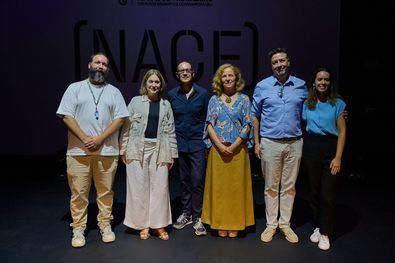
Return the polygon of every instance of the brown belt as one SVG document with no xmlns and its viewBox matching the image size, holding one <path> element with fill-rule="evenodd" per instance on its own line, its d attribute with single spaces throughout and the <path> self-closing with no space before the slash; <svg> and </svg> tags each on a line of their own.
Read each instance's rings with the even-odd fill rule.
<svg viewBox="0 0 395 263">
<path fill-rule="evenodd" d="M 291 142 L 299 140 L 303 137 L 301 136 L 297 136 L 295 137 L 278 138 L 266 138 L 277 142 Z"/>
</svg>

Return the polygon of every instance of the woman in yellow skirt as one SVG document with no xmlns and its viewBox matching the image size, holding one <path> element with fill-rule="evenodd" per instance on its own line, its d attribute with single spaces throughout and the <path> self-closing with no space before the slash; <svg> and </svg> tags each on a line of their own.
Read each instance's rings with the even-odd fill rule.
<svg viewBox="0 0 395 263">
<path fill-rule="evenodd" d="M 218 68 L 213 79 L 213 91 L 217 94 L 212 96 L 209 102 L 204 136 L 209 152 L 207 164 L 202 215 L 202 222 L 210 225 L 211 229 L 216 229 L 220 237 L 237 237 L 239 232 L 250 226 L 255 224 L 253 206 L 253 200 L 250 163 L 247 145 L 249 139 L 252 125 L 250 113 L 250 101 L 247 95 L 240 93 L 244 87 L 244 81 L 238 68 L 230 64 L 224 64 Z"/>
</svg>

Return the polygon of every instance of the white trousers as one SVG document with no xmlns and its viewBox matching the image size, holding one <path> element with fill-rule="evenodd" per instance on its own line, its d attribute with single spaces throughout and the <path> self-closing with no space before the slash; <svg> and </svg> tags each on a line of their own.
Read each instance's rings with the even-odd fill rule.
<svg viewBox="0 0 395 263">
<path fill-rule="evenodd" d="M 166 164 L 157 165 L 157 153 L 156 142 L 153 140 L 145 140 L 144 147 L 144 151 L 143 164 L 139 161 L 134 160 L 130 163 L 126 165 L 127 181 L 127 189 L 125 215 L 124 224 L 129 227 L 139 230 L 147 228 L 153 228 L 153 229 L 165 227 L 172 223 L 171 216 L 168 175 L 168 168 Z"/>
</svg>

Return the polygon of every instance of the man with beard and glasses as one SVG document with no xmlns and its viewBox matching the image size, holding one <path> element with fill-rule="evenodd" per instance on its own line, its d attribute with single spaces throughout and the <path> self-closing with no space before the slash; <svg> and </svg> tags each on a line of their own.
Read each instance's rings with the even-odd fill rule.
<svg viewBox="0 0 395 263">
<path fill-rule="evenodd" d="M 182 213 L 173 225 L 174 229 L 182 229 L 187 225 L 193 223 L 193 227 L 196 235 L 201 236 L 206 235 L 206 230 L 201 221 L 201 216 L 203 197 L 204 180 L 206 163 L 205 152 L 205 145 L 203 141 L 203 133 L 206 117 L 209 98 L 208 91 L 204 88 L 194 83 L 193 79 L 195 74 L 191 64 L 187 61 L 183 61 L 178 64 L 176 75 L 179 81 L 179 85 L 168 92 L 168 99 L 171 104 L 174 115 L 177 144 L 179 153 L 178 164 L 178 168 L 181 184 L 181 193 Z"/>
<path fill-rule="evenodd" d="M 105 78 L 109 70 L 108 65 L 108 58 L 102 53 L 98 53 L 91 56 L 88 66 L 89 75 L 87 79 L 70 84 L 63 96 L 56 114 L 62 118 L 68 129 L 67 166 L 67 174 L 71 195 L 70 206 L 72 221 L 70 225 L 73 230 L 72 247 L 83 247 L 85 243 L 84 231 L 87 224 L 87 214 L 89 202 L 89 192 L 93 178 L 97 196 L 96 200 L 99 210 L 97 218 L 103 242 L 115 242 L 115 235 L 111 228 L 113 197 L 112 189 L 119 158 L 119 145 L 118 136 L 120 128 L 129 114 L 123 96 L 117 88 L 105 82 Z"/>
</svg>

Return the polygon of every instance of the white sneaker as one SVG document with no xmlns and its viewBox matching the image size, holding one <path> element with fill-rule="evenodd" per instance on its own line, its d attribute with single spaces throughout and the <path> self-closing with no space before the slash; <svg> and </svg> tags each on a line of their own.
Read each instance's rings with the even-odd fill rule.
<svg viewBox="0 0 395 263">
<path fill-rule="evenodd" d="M 205 228 L 202 222 L 201 223 L 201 218 L 198 218 L 194 220 L 194 224 L 193 227 L 195 230 L 195 234 L 198 236 L 202 236 L 207 235 L 206 229 Z"/>
<path fill-rule="evenodd" d="M 72 245 L 72 246 L 76 248 L 83 247 L 85 244 L 84 230 L 79 228 L 75 228 L 77 229 L 73 229 Z"/>
<path fill-rule="evenodd" d="M 318 247 L 322 250 L 328 250 L 330 248 L 330 244 L 329 237 L 325 235 L 321 235 L 319 239 Z"/>
<path fill-rule="evenodd" d="M 319 228 L 315 228 L 313 232 L 310 237 L 311 242 L 316 243 L 318 243 L 321 236 L 320 231 L 319 233 Z"/>
<path fill-rule="evenodd" d="M 115 241 L 115 235 L 111 228 L 111 225 L 109 224 L 107 225 L 105 225 L 102 229 L 101 227 L 100 232 L 102 236 L 102 241 L 106 243 L 107 243 Z"/>
</svg>

